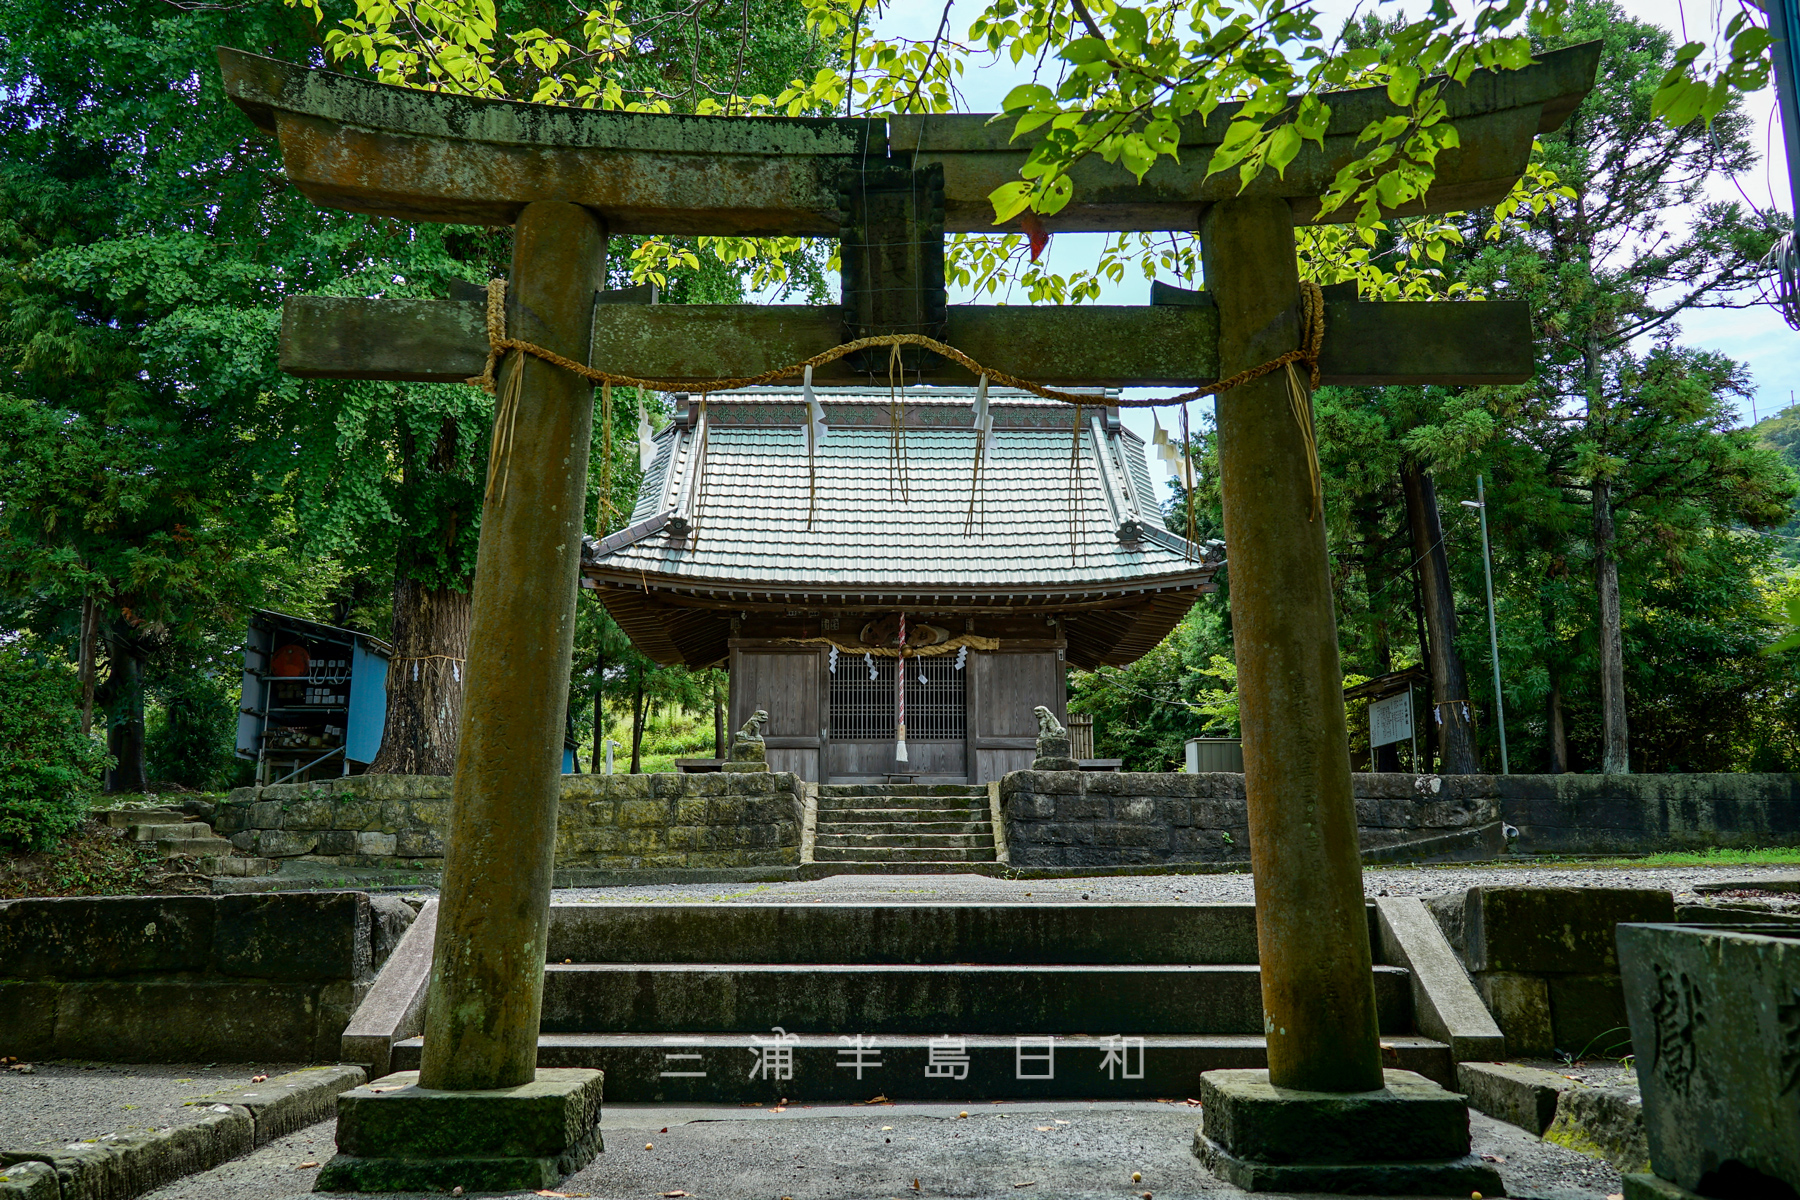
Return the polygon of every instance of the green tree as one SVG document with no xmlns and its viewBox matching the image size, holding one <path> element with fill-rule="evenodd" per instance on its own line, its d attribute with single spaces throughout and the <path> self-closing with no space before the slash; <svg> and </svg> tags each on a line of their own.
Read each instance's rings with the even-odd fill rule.
<svg viewBox="0 0 1800 1200">
<path fill-rule="evenodd" d="M 79 728 L 75 672 L 66 661 L 16 641 L 0 645 L 0 850 L 18 852 L 47 850 L 79 824 L 94 792 L 96 773 L 106 759 L 101 749 Z"/>
</svg>

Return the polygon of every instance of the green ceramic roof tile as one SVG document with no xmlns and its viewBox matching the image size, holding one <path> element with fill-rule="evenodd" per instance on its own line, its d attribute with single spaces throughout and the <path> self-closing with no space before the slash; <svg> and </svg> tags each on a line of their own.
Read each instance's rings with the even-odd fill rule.
<svg viewBox="0 0 1800 1200">
<path fill-rule="evenodd" d="M 1121 515 L 1135 514 L 1152 532 L 1141 540 L 1122 544 L 1111 515 L 1088 421 L 1072 456 L 1072 414 L 1067 406 L 1035 400 L 997 399 L 995 442 L 971 504 L 976 440 L 966 418 L 941 407 L 971 401 L 945 388 L 934 412 L 913 400 L 898 459 L 888 427 L 834 425 L 810 464 L 804 429 L 796 423 L 799 397 L 790 391 L 712 397 L 698 501 L 683 503 L 696 450 L 693 433 L 680 421 L 664 429 L 630 523 L 635 525 L 674 509 L 691 523 L 685 538 L 659 529 L 590 559 L 587 566 L 685 580 L 809 590 L 1066 588 L 1073 583 L 1141 587 L 1165 578 L 1189 586 L 1210 568 L 1180 539 L 1165 531 L 1153 501 L 1141 440 L 1118 432 L 1105 438 Z M 850 394 L 820 395 L 828 404 L 887 401 L 885 391 Z"/>
</svg>

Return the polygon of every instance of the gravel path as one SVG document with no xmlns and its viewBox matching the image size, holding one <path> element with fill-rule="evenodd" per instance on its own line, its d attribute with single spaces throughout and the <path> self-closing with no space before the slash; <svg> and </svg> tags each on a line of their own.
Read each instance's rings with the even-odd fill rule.
<svg viewBox="0 0 1800 1200">
<path fill-rule="evenodd" d="M 277 1074 L 296 1069 L 296 1065 L 275 1063 L 264 1065 L 221 1064 L 131 1065 L 63 1062 L 33 1063 L 31 1073 L 9 1070 L 0 1073 L 0 1149 L 29 1149 L 97 1139 L 109 1134 L 137 1134 L 188 1124 L 207 1115 L 208 1107 L 186 1102 L 247 1085 L 255 1074 Z"/>
<path fill-rule="evenodd" d="M 739 885 L 679 884 L 556 890 L 552 901 L 567 904 L 728 903 L 797 903 L 1068 902 L 1072 901 L 1190 903 L 1249 902 L 1255 897 L 1251 875 L 1245 872 L 1225 874 L 1113 876 L 1020 880 L 1007 880 L 978 875 L 836 875 L 813 881 Z M 1714 867 L 1475 866 L 1453 865 L 1365 868 L 1366 895 L 1432 896 L 1482 885 L 1637 888 L 1670 889 L 1679 903 L 1695 902 L 1694 884 L 1794 875 L 1793 865 Z"/>
<path fill-rule="evenodd" d="M 877 1107 L 791 1107 L 783 1112 L 720 1106 L 608 1106 L 602 1119 L 608 1151 L 553 1190 L 566 1196 L 632 1200 L 683 1191 L 695 1200 L 837 1200 L 951 1196 L 971 1200 L 1040 1195 L 1065 1200 L 1118 1200 L 1147 1192 L 1162 1200 L 1190 1197 L 1216 1200 L 1242 1194 L 1208 1175 L 1190 1153 L 1198 1112 L 1183 1105 L 1070 1101 L 971 1106 L 963 1120 L 954 1104 L 905 1104 Z M 270 1143 L 254 1154 L 149 1194 L 148 1200 L 303 1200 L 333 1149 L 327 1122 Z M 1600 1200 L 1620 1190 L 1619 1175 L 1604 1163 L 1546 1143 L 1514 1127 L 1472 1113 L 1474 1151 L 1495 1156 L 1510 1195 L 1545 1200 Z"/>
</svg>

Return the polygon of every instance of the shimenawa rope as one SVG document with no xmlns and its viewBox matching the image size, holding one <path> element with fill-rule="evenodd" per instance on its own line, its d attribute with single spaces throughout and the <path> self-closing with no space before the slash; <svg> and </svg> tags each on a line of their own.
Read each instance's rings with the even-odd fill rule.
<svg viewBox="0 0 1800 1200">
<path fill-rule="evenodd" d="M 1113 400 L 1122 407 L 1159 407 L 1182 404 L 1210 394 L 1219 394 L 1284 368 L 1290 405 L 1306 450 L 1310 485 L 1309 520 L 1317 520 L 1322 513 L 1322 487 L 1309 389 L 1302 387 L 1293 364 L 1306 363 L 1312 390 L 1319 385 L 1319 356 L 1324 330 L 1324 299 L 1319 285 L 1301 281 L 1302 345 L 1259 365 L 1175 396 L 1151 400 Z M 1077 440 L 1081 407 L 1094 401 L 1094 395 L 1059 391 L 980 364 L 953 346 L 920 334 L 897 333 L 855 339 L 799 362 L 755 375 L 707 381 L 707 393 L 762 385 L 793 376 L 860 350 L 880 346 L 889 346 L 890 390 L 900 345 L 917 345 L 960 364 L 976 375 L 1044 398 L 1075 404 Z M 602 371 L 529 342 L 505 335 L 505 279 L 490 279 L 487 291 L 486 324 L 490 349 L 482 373 L 465 381 L 495 395 L 495 369 L 506 350 L 518 350 L 598 384 L 677 391 L 693 387 L 691 382 L 646 379 Z M 495 465 L 509 458 L 521 384 L 522 360 L 508 380 L 497 410 L 488 482 L 490 498 L 495 484 Z M 898 464 L 902 495 L 906 490 L 904 444 L 897 406 L 890 399 L 890 416 L 895 447 L 891 450 L 890 477 Z M 504 499 L 507 469 L 499 467 L 500 499 Z M 1189 540 L 1193 539 L 1194 511 L 1189 501 Z M 1072 497 L 1071 546 L 1073 554 L 1076 540 Z"/>
<path fill-rule="evenodd" d="M 958 363 L 977 376 L 986 374 L 992 382 L 1019 389 L 1044 398 L 1080 405 L 1094 404 L 1096 396 L 1055 390 L 980 364 L 955 347 L 921 334 L 901 333 L 865 337 L 838 345 L 802 361 L 754 375 L 706 381 L 705 391 L 714 392 L 757 386 L 799 375 L 808 366 L 816 367 L 870 347 L 916 345 Z M 495 367 L 506 350 L 518 350 L 594 382 L 667 391 L 697 391 L 694 380 L 656 380 L 618 374 L 596 369 L 534 344 L 506 335 L 504 313 L 505 280 L 493 279 L 488 284 L 487 324 L 489 351 L 483 373 L 465 381 L 493 393 Z M 1318 285 L 1305 281 L 1301 283 L 1302 315 L 1302 345 L 1257 366 L 1175 396 L 1148 400 L 1112 400 L 1122 407 L 1165 407 L 1226 391 L 1296 363 L 1308 365 L 1312 387 L 1319 386 L 1318 355 L 1324 329 L 1324 301 Z"/>
</svg>

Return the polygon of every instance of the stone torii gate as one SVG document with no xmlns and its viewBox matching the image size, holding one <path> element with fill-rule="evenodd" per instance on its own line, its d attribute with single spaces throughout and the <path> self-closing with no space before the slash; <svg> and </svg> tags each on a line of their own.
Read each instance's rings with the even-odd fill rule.
<svg viewBox="0 0 1800 1200">
<path fill-rule="evenodd" d="M 402 220 L 514 225 L 515 243 L 505 318 L 508 335 L 609 372 L 693 386 L 791 364 L 858 336 L 926 333 L 982 363 L 1046 385 L 1185 385 L 1235 374 L 1297 348 L 1302 334 L 1293 229 L 1320 218 L 1317 202 L 1369 121 L 1395 112 L 1380 88 L 1335 94 L 1324 149 L 1308 144 L 1280 179 L 1267 172 L 1240 194 L 1235 173 L 1207 178 L 1204 165 L 1232 115 L 1184 128 L 1182 161 L 1160 160 L 1143 181 L 1093 158 L 1073 168 L 1074 199 L 1044 223 L 1050 230 L 1201 231 L 1205 292 L 1159 288 L 1151 306 L 1061 308 L 946 305 L 943 235 L 994 229 L 988 193 L 1017 176 L 1032 142 L 984 115 L 740 119 L 599 112 L 400 89 L 222 48 L 226 90 L 258 127 L 277 136 L 290 182 L 318 204 Z M 553 1083 L 535 1067 L 561 754 L 592 417 L 591 381 L 515 350 L 498 373 L 521 372 L 504 486 L 491 486 L 483 510 L 461 738 L 418 1090 L 491 1095 Z M 1223 393 L 1216 407 L 1233 602 L 1268 1060 L 1264 1090 L 1390 1095 L 1381 1064 L 1323 520 L 1315 516 L 1310 440 L 1278 372 Z M 1517 383 L 1532 375 L 1530 316 L 1522 301 L 1387 305 L 1327 294 L 1320 381 L 1344 385 Z M 601 304 L 608 234 L 839 236 L 844 241 L 842 307 Z M 484 302 L 291 297 L 283 308 L 282 369 L 313 378 L 460 381 L 481 373 L 489 351 Z M 1480 72 L 1446 97 L 1463 145 L 1439 155 L 1436 185 L 1403 213 L 1469 209 L 1498 201 L 1525 169 L 1534 135 L 1558 127 L 1592 85 L 1599 50 L 1584 45 L 1513 73 Z M 1214 1167 L 1248 1185 L 1295 1187 L 1299 1177 L 1257 1175 L 1258 1144 L 1246 1133 L 1215 1149 Z M 963 367 L 914 347 L 903 356 L 908 382 L 972 383 Z M 820 366 L 821 384 L 886 374 L 886 349 Z M 1243 1090 L 1222 1079 L 1206 1131 Z M 360 1186 L 347 1169 L 333 1186 Z"/>
</svg>

